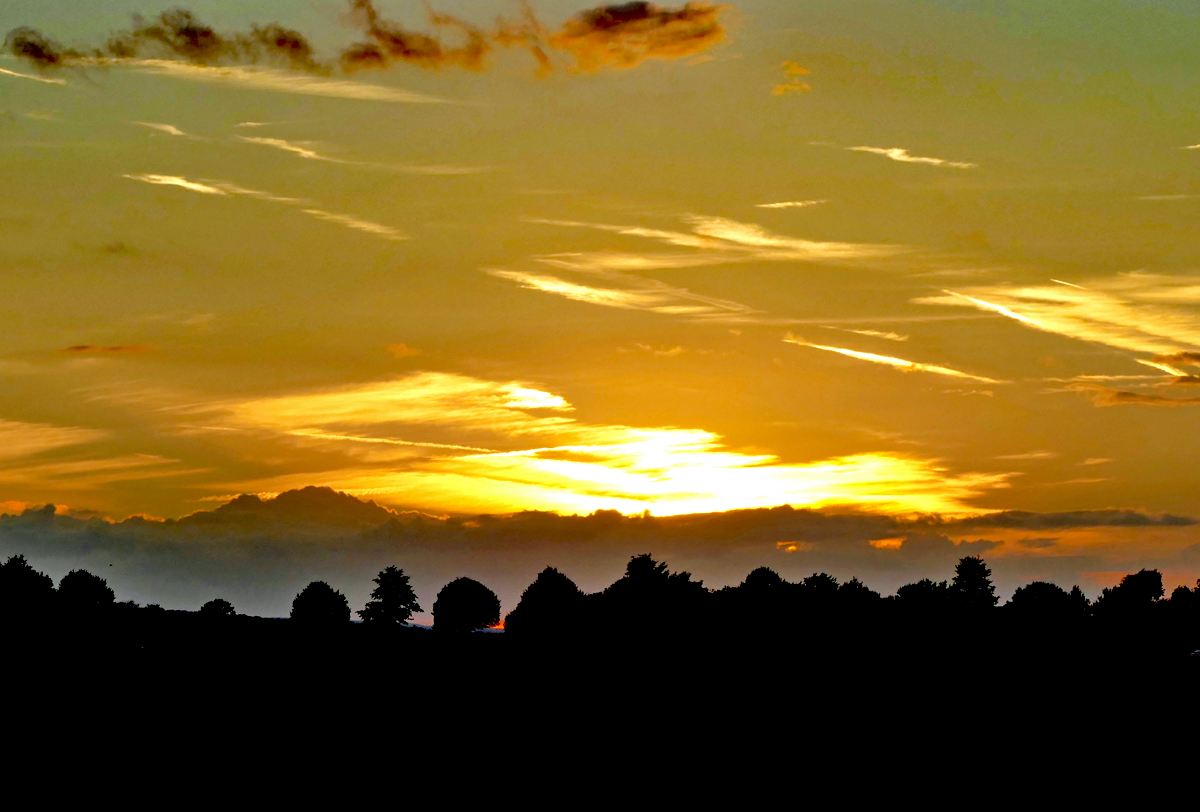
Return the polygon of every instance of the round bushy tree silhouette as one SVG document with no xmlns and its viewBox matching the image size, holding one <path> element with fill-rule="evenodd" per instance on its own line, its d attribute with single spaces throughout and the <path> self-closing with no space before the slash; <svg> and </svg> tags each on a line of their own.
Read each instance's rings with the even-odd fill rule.
<svg viewBox="0 0 1200 812">
<path fill-rule="evenodd" d="M 297 595 L 292 604 L 291 619 L 307 626 L 322 626 L 326 627 L 347 624 L 350 619 L 350 610 L 346 597 L 323 581 L 314 581 L 309 584 Z"/>
<path fill-rule="evenodd" d="M 236 617 L 236 611 L 231 603 L 223 599 L 217 598 L 206 603 L 200 608 L 199 613 L 202 618 L 215 620 Z"/>
<path fill-rule="evenodd" d="M 505 633 L 523 635 L 551 635 L 568 633 L 577 621 L 583 597 L 583 593 L 571 579 L 553 567 L 546 567 L 523 593 L 516 608 L 505 617 Z"/>
<path fill-rule="evenodd" d="M 33 569 L 22 555 L 13 555 L 4 564 L 0 564 L 0 613 L 7 616 L 29 613 L 34 614 L 44 611 L 54 597 L 54 584 L 50 577 Z"/>
<path fill-rule="evenodd" d="M 469 578 L 463 577 L 447 583 L 438 594 L 433 605 L 434 630 L 445 633 L 463 633 L 494 625 L 499 622 L 500 603 L 496 594 L 479 582 Z"/>
<path fill-rule="evenodd" d="M 58 591 L 58 599 L 61 606 L 70 612 L 83 614 L 95 612 L 111 606 L 115 600 L 115 593 L 107 584 L 105 580 L 84 570 L 72 570 L 60 580 Z"/>
</svg>

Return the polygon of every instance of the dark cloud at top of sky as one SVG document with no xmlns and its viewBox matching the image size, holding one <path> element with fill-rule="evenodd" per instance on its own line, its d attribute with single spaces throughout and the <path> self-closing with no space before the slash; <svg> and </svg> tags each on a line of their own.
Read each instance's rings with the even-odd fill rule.
<svg viewBox="0 0 1200 812">
<path fill-rule="evenodd" d="M 214 509 L 167 522 L 133 517 L 117 524 L 81 514 L 56 515 L 53 506 L 0 518 L 0 556 L 21 554 L 56 578 L 80 566 L 109 579 L 120 598 L 193 609 L 216 596 L 231 600 L 241 613 L 285 616 L 293 596 L 310 580 L 324 580 L 345 592 L 357 609 L 367 598 L 373 577 L 385 566 L 398 565 L 411 575 L 420 600 L 429 605 L 440 586 L 461 575 L 478 579 L 496 591 L 508 611 L 540 570 L 555 565 L 589 591 L 600 590 L 620 576 L 630 556 L 647 552 L 701 578 L 710 588 L 739 583 L 751 569 L 767 565 L 792 581 L 822 570 L 845 580 L 856 576 L 885 595 L 918 578 L 950 579 L 956 562 L 965 555 L 989 554 L 1000 542 L 984 538 L 955 542 L 946 534 L 987 528 L 1176 527 L 1196 525 L 1195 520 L 1118 510 L 1047 514 L 1008 512 L 968 521 L 904 520 L 882 515 L 833 513 L 784 507 L 665 517 L 625 516 L 610 510 L 577 517 L 532 511 L 503 516 L 439 517 L 417 512 L 399 512 L 324 488 L 307 488 L 268 499 L 245 495 Z M 1115 569 L 1096 557 L 1038 555 L 990 559 L 1002 594 L 1031 578 L 1054 577 L 1067 587 L 1084 578 L 1082 573 Z"/>
<path fill-rule="evenodd" d="M 350 18 L 362 28 L 368 39 L 344 49 L 338 61 L 343 70 L 384 69 L 401 62 L 427 69 L 455 67 L 478 71 L 486 68 L 485 59 L 497 46 L 525 48 L 537 60 L 539 77 L 554 70 L 546 49 L 556 49 L 573 56 L 579 71 L 631 67 L 647 59 L 675 59 L 699 53 L 722 40 L 725 35 L 718 16 L 727 7 L 690 3 L 674 10 L 640 2 L 594 8 L 577 15 L 552 34 L 524 4 L 520 21 L 499 20 L 488 30 L 442 12 L 428 11 L 433 33 L 415 32 L 384 18 L 371 0 L 350 0 Z M 114 33 L 103 46 L 83 51 L 64 46 L 31 27 L 16 28 L 5 37 L 4 50 L 43 69 L 97 61 L 155 58 L 173 59 L 201 66 L 246 63 L 265 63 L 313 73 L 328 73 L 333 67 L 317 58 L 305 35 L 276 23 L 254 26 L 242 33 L 222 34 L 201 22 L 191 11 L 175 9 L 148 21 L 135 15 L 132 28 Z M 456 31 L 457 44 L 445 44 L 439 32 Z"/>
</svg>

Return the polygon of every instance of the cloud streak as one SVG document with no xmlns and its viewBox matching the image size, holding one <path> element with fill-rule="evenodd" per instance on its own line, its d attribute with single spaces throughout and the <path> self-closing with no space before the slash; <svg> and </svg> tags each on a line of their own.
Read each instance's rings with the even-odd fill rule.
<svg viewBox="0 0 1200 812">
<path fill-rule="evenodd" d="M 884 365 L 910 372 L 922 372 L 992 384 L 1005 383 L 998 380 L 974 375 L 945 367 L 915 362 L 893 357 L 856 351 L 844 348 L 822 345 L 805 341 L 789 333 L 783 340 L 787 343 L 822 350 L 865 361 Z"/>
<path fill-rule="evenodd" d="M 946 290 L 942 295 L 915 299 L 914 303 L 968 307 L 998 314 L 1035 329 L 1125 350 L 1164 356 L 1200 346 L 1200 319 L 1194 311 L 1163 305 L 1159 301 L 1188 302 L 1192 286 L 1177 286 L 1165 288 L 1139 276 L 1127 275 L 1119 279 L 1094 284 L 1087 288 L 1076 286 L 1005 286 L 969 289 L 964 292 Z"/>
<path fill-rule="evenodd" d="M 178 176 L 152 174 L 136 175 L 123 175 L 123 177 L 154 185 L 171 186 L 206 195 L 226 196 L 230 195 L 247 196 L 269 201 L 292 205 L 308 205 L 305 200 L 275 196 L 268 193 L 243 188 L 235 185 L 217 181 L 209 183 L 194 181 Z M 341 225 L 348 228 L 377 236 L 390 241 L 402 241 L 410 238 L 406 235 L 391 227 L 365 220 L 349 215 L 330 212 L 312 207 L 301 209 L 304 213 L 323 221 Z"/>
<path fill-rule="evenodd" d="M 952 168 L 965 169 L 976 168 L 978 164 L 967 162 L 952 161 L 934 157 L 912 156 L 906 149 L 897 147 L 889 148 L 884 148 L 865 146 L 845 147 L 849 151 L 861 152 L 881 155 L 897 162 L 923 164 Z"/>
</svg>

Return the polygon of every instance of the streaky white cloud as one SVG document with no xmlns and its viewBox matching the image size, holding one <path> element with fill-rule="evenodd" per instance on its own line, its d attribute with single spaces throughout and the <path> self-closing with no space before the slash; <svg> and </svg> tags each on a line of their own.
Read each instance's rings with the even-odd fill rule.
<svg viewBox="0 0 1200 812">
<path fill-rule="evenodd" d="M 907 342 L 910 336 L 889 331 L 883 331 L 864 329 L 857 329 L 833 326 L 829 325 L 820 325 L 825 329 L 841 331 L 870 337 L 874 337 L 899 342 Z"/>
<path fill-rule="evenodd" d="M 175 126 L 170 124 L 138 121 L 134 121 L 133 124 L 162 132 L 177 137 L 189 137 L 187 133 Z"/>
<path fill-rule="evenodd" d="M 29 423 L 0 419 L 0 459 L 12 459 L 72 446 L 94 442 L 108 436 L 106 431 L 76 427 L 66 427 L 35 423 Z"/>
<path fill-rule="evenodd" d="M 155 185 L 172 186 L 203 194 L 223 196 L 228 194 L 220 188 L 197 182 L 178 176 L 154 174 L 126 174 L 121 177 Z"/>
<path fill-rule="evenodd" d="M 1192 199 L 1200 198 L 1200 194 L 1172 194 L 1168 195 L 1152 195 L 1140 196 L 1136 198 L 1137 200 L 1148 201 L 1166 201 Z"/>
<path fill-rule="evenodd" d="M 755 204 L 757 208 L 774 209 L 805 208 L 826 203 L 829 201 L 822 199 L 787 201 L 771 203 Z"/>
<path fill-rule="evenodd" d="M 967 162 L 952 161 L 934 157 L 912 156 L 907 149 L 895 147 L 891 148 L 884 148 L 865 146 L 857 146 L 844 148 L 850 151 L 878 154 L 895 161 L 907 163 L 915 163 L 964 169 L 976 168 L 978 164 Z"/>
<path fill-rule="evenodd" d="M 240 122 L 232 126 L 235 128 L 255 128 L 269 125 L 268 122 L 247 121 L 245 122 Z"/>
<path fill-rule="evenodd" d="M 13 77 L 26 79 L 46 84 L 58 85 L 62 86 L 68 84 L 67 80 L 59 78 L 54 78 L 42 77 L 10 70 L 4 68 L 0 68 L 0 75 L 4 75 Z"/>
<path fill-rule="evenodd" d="M 243 196 L 247 196 L 278 203 L 309 206 L 311 202 L 304 199 L 279 196 L 266 192 L 245 188 L 231 183 L 220 181 L 206 181 L 215 187 L 229 194 Z"/>
<path fill-rule="evenodd" d="M 1180 377 L 1188 377 L 1187 372 L 1171 365 L 1154 360 L 1134 359 L 1141 364 L 1161 371 L 1171 376 Z"/>
<path fill-rule="evenodd" d="M 1018 461 L 1025 460 L 1043 460 L 1054 459 L 1060 456 L 1057 452 L 1042 450 L 1029 452 L 995 456 L 993 459 Z"/>
<path fill-rule="evenodd" d="M 342 160 L 323 155 L 306 146 L 292 143 L 284 139 L 260 137 L 236 136 L 242 142 L 267 146 L 292 153 L 306 159 L 338 163 L 348 163 Z"/>
<path fill-rule="evenodd" d="M 950 368 L 915 362 L 897 358 L 808 342 L 789 333 L 783 340 L 788 343 L 835 353 L 860 360 L 889 366 L 906 371 L 924 372 L 992 384 L 999 384 L 1005 382 L 985 377 L 974 375 Z"/>
<path fill-rule="evenodd" d="M 1200 293 L 1200 286 L 1189 283 L 1167 286 L 1154 277 L 1126 274 L 1114 280 L 1100 280 L 1086 288 L 1078 286 L 1002 286 L 970 289 L 966 292 L 943 290 L 943 295 L 914 299 L 914 303 L 971 307 L 996 313 L 1036 329 L 1120 349 L 1165 356 L 1183 349 L 1200 347 L 1200 315 L 1190 309 L 1161 305 L 1157 302 L 1189 303 L 1193 287 Z"/>
<path fill-rule="evenodd" d="M 277 138 L 237 136 L 242 142 L 266 146 L 285 151 L 306 159 L 353 166 L 362 166 L 393 171 L 405 174 L 436 176 L 454 176 L 475 174 L 492 171 L 492 167 L 473 167 L 446 165 L 385 164 L 337 158 L 322 154 L 303 143 L 296 143 Z"/>
<path fill-rule="evenodd" d="M 247 66 L 205 66 L 170 60 L 142 59 L 99 59 L 80 62 L 110 67 L 128 67 L 136 71 L 188 80 L 285 93 L 356 100 L 416 104 L 453 103 L 448 100 L 402 89 L 346 80 L 329 79 L 265 67 Z"/>
<path fill-rule="evenodd" d="M 307 214 L 324 221 L 335 223 L 354 229 L 379 236 L 385 239 L 395 241 L 401 241 L 409 239 L 409 237 L 393 228 L 354 217 L 349 215 L 332 213 L 318 209 L 309 208 L 302 210 Z"/>
<path fill-rule="evenodd" d="M 654 240 L 676 247 L 696 249 L 694 265 L 721 264 L 754 261 L 850 261 L 890 256 L 909 250 L 903 246 L 896 246 L 813 241 L 777 235 L 755 224 L 744 223 L 726 218 L 701 215 L 687 215 L 683 219 L 692 226 L 692 233 L 635 226 L 625 226 L 600 223 L 531 218 L 527 222 L 569 228 L 588 228 L 617 234 Z M 631 263 L 636 257 L 647 267 L 685 267 L 686 257 L 676 254 L 623 254 L 614 255 L 622 262 Z M 598 252 L 573 255 L 579 264 L 590 263 L 599 266 L 614 259 L 613 253 Z"/>
<path fill-rule="evenodd" d="M 622 288 L 601 287 L 564 280 L 554 276 L 496 269 L 484 269 L 487 274 L 515 282 L 525 288 L 558 295 L 576 301 L 602 306 L 650 312 L 666 315 L 688 316 L 704 320 L 756 320 L 760 312 L 739 303 L 696 294 L 684 288 L 672 287 L 656 280 L 612 274 L 608 278 L 629 285 Z"/>
</svg>

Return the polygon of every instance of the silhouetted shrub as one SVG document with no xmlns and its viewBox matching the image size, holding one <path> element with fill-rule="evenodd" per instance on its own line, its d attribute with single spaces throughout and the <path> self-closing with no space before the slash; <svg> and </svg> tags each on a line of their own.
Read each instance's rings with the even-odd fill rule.
<svg viewBox="0 0 1200 812">
<path fill-rule="evenodd" d="M 1042 622 L 1046 621 L 1078 619 L 1086 617 L 1089 611 L 1089 603 L 1080 588 L 1076 586 L 1069 592 L 1054 584 L 1040 581 L 1035 581 L 1017 589 L 1004 607 L 1006 613 L 1023 621 Z"/>
<path fill-rule="evenodd" d="M 553 567 L 546 567 L 523 593 L 515 609 L 505 617 L 505 633 L 534 637 L 550 637 L 566 635 L 579 622 L 583 593 L 573 581 Z"/>
<path fill-rule="evenodd" d="M 218 598 L 209 601 L 200 608 L 199 613 L 201 617 L 207 620 L 221 620 L 236 617 L 236 611 L 231 603 L 223 599 Z"/>
<path fill-rule="evenodd" d="M 950 605 L 951 595 L 949 585 L 946 581 L 936 582 L 929 579 L 922 579 L 916 582 L 904 585 L 897 589 L 896 604 L 902 611 L 908 614 L 932 615 L 945 613 Z"/>
<path fill-rule="evenodd" d="M 666 564 L 654 560 L 649 554 L 634 555 L 628 563 L 625 575 L 603 591 L 603 622 L 609 631 L 629 636 L 660 637 L 669 632 L 680 634 L 690 627 L 698 629 L 708 621 L 707 604 L 710 594 L 701 581 L 692 580 L 690 572 L 668 573 Z"/>
<path fill-rule="evenodd" d="M 1165 595 L 1161 573 L 1157 570 L 1144 570 L 1126 575 L 1117 586 L 1104 589 L 1093 607 L 1096 616 L 1105 620 L 1145 620 L 1157 601 Z"/>
<path fill-rule="evenodd" d="M 84 570 L 72 570 L 60 580 L 58 591 L 58 603 L 64 611 L 77 616 L 87 616 L 111 607 L 115 600 L 115 594 L 105 580 Z"/>
<path fill-rule="evenodd" d="M 500 603 L 496 594 L 479 582 L 463 576 L 448 583 L 439 592 L 433 605 L 434 630 L 443 633 L 463 633 L 499 624 Z"/>
<path fill-rule="evenodd" d="M 366 625 L 397 626 L 407 623 L 414 613 L 423 611 L 411 586 L 409 578 L 402 570 L 388 565 L 374 580 L 376 587 L 371 594 L 371 599 L 357 614 Z"/>
<path fill-rule="evenodd" d="M 23 555 L 13 555 L 0 568 L 0 616 L 10 621 L 22 615 L 29 617 L 35 616 L 47 609 L 54 596 L 54 585 L 50 577 L 33 569 L 28 563 Z"/>
<path fill-rule="evenodd" d="M 291 612 L 291 619 L 302 625 L 312 627 L 333 627 L 347 624 L 350 619 L 350 610 L 346 597 L 340 592 L 335 590 L 324 581 L 314 581 L 307 585 L 293 600 Z"/>
</svg>

